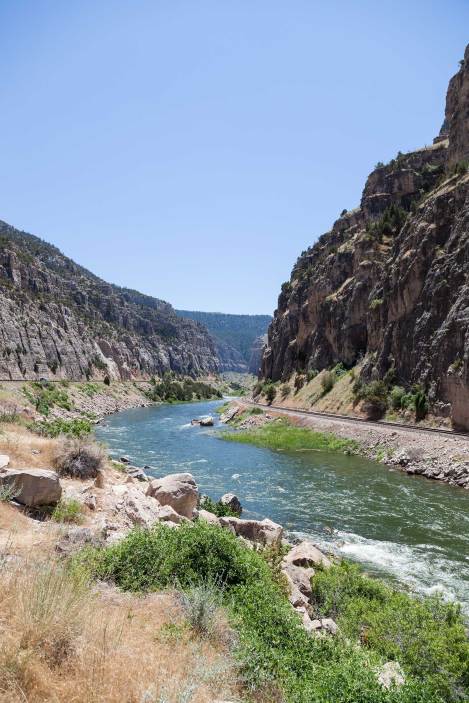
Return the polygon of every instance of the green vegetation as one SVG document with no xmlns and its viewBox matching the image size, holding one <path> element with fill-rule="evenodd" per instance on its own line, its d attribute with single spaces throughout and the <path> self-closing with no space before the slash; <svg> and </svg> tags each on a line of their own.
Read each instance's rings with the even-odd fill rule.
<svg viewBox="0 0 469 703">
<path fill-rule="evenodd" d="M 73 499 L 68 500 L 62 499 L 55 507 L 51 515 L 51 519 L 56 522 L 65 523 L 71 523 L 80 524 L 83 520 L 82 504 L 78 501 Z"/>
<path fill-rule="evenodd" d="M 388 402 L 388 389 L 383 380 L 377 380 L 367 384 L 363 384 L 359 381 L 354 384 L 353 388 L 354 396 L 356 401 L 364 401 L 365 409 L 367 412 L 368 416 L 375 418 L 383 416 L 386 410 Z"/>
<path fill-rule="evenodd" d="M 29 387 L 23 387 L 23 392 L 26 397 L 34 406 L 39 413 L 45 416 L 48 416 L 52 407 L 56 406 L 69 411 L 72 410 L 73 406 L 66 391 L 61 389 L 58 385 L 54 385 L 42 382 L 32 382 Z"/>
<path fill-rule="evenodd" d="M 208 384 L 190 379 L 179 380 L 175 380 L 172 374 L 168 372 L 160 383 L 153 379 L 153 384 L 151 389 L 145 392 L 145 395 L 154 402 L 187 402 L 204 399 L 221 398 L 222 394 L 219 390 Z"/>
<path fill-rule="evenodd" d="M 28 428 L 35 433 L 45 437 L 55 438 L 61 435 L 78 438 L 88 435 L 92 430 L 92 424 L 88 419 L 82 418 L 76 418 L 71 420 L 57 419 L 52 420 L 34 421 L 27 424 Z"/>
<path fill-rule="evenodd" d="M 374 222 L 368 222 L 366 229 L 368 233 L 376 237 L 381 238 L 383 235 L 388 236 L 393 236 L 398 233 L 406 221 L 408 213 L 401 207 L 393 203 L 388 207 L 385 210 L 380 218 Z"/>
<path fill-rule="evenodd" d="M 160 524 L 150 530 L 136 529 L 118 544 L 104 549 L 86 549 L 74 559 L 74 571 L 114 582 L 124 590 L 142 592 L 174 587 L 175 582 L 186 594 L 183 598 L 186 616 L 192 627 L 204 634 L 210 631 L 214 612 L 219 603 L 225 606 L 232 625 L 239 632 L 235 648 L 245 686 L 255 700 L 283 701 L 287 703 L 455 703 L 464 699 L 464 688 L 468 683 L 468 647 L 457 606 L 444 604 L 436 598 L 422 600 L 397 592 L 380 582 L 362 576 L 355 567 L 341 565 L 324 572 L 318 570 L 312 581 L 314 609 L 321 615 L 334 615 L 341 628 L 335 637 L 316 638 L 305 631 L 269 565 L 272 561 L 270 556 L 249 548 L 228 531 L 202 522 L 182 526 L 175 530 Z M 402 688 L 383 689 L 378 682 L 376 672 L 385 661 L 398 659 L 407 679 Z"/>
<path fill-rule="evenodd" d="M 337 379 L 335 375 L 332 371 L 326 370 L 323 374 L 321 378 L 321 382 L 322 394 L 325 395 L 331 391 Z"/>
<path fill-rule="evenodd" d="M 279 419 L 254 429 L 244 430 L 237 432 L 223 432 L 219 435 L 225 440 L 250 444 L 275 450 L 282 450 L 295 451 L 308 450 L 357 451 L 359 444 L 353 440 L 342 439 L 330 433 L 316 432 L 307 428 L 293 426 L 283 419 Z"/>
<path fill-rule="evenodd" d="M 199 508 L 205 510 L 214 514 L 218 517 L 239 517 L 240 513 L 234 510 L 228 505 L 226 505 L 220 501 L 215 501 L 207 496 L 203 496 L 200 502 Z"/>
<path fill-rule="evenodd" d="M 375 310 L 380 307 L 383 303 L 383 299 L 381 298 L 373 298 L 369 305 L 369 309 L 371 310 Z"/>
<path fill-rule="evenodd" d="M 90 397 L 94 397 L 101 390 L 98 384 L 89 382 L 84 384 L 81 388 L 81 392 L 87 396 Z"/>
</svg>

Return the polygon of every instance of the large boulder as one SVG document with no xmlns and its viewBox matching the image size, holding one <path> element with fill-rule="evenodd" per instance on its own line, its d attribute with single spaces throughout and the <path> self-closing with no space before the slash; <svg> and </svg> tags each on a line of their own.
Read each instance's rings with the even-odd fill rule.
<svg viewBox="0 0 469 703">
<path fill-rule="evenodd" d="M 60 500 L 62 493 L 62 489 L 58 475 L 54 471 L 42 469 L 25 469 L 17 470 L 9 469 L 0 474 L 0 487 L 10 488 L 12 497 L 20 503 L 29 507 L 33 507 L 56 504 Z"/>
<path fill-rule="evenodd" d="M 198 498 L 198 491 L 197 486 L 193 477 L 190 473 L 183 473 L 179 474 L 173 474 L 157 479 L 152 480 L 149 485 L 147 491 L 147 495 L 153 497 L 162 505 L 169 505 L 179 514 L 190 519 L 193 517 L 193 513 L 197 506 Z"/>
<path fill-rule="evenodd" d="M 296 566 L 293 564 L 282 565 L 282 571 L 288 582 L 290 587 L 290 591 L 298 590 L 306 601 L 307 603 L 312 595 L 311 580 L 312 576 L 314 576 L 314 569 L 307 567 L 305 568 Z"/>
<path fill-rule="evenodd" d="M 261 521 L 251 520 L 245 520 L 234 517 L 220 517 L 219 521 L 221 526 L 231 530 L 236 535 L 249 541 L 258 543 L 268 546 L 280 544 L 283 534 L 283 528 L 269 519 L 265 519 Z"/>
<path fill-rule="evenodd" d="M 304 541 L 292 548 L 284 558 L 281 566 L 286 567 L 292 565 L 299 567 L 316 567 L 329 568 L 333 563 L 318 549 L 309 541 Z"/>
<path fill-rule="evenodd" d="M 219 526 L 220 525 L 219 518 L 213 513 L 209 511 L 207 511 L 203 509 L 199 509 L 198 512 L 198 518 L 207 522 L 211 524 Z"/>
<path fill-rule="evenodd" d="M 238 497 L 233 493 L 226 493 L 221 497 L 220 502 L 224 505 L 228 506 L 233 512 L 237 513 L 237 515 L 241 515 L 242 511 L 242 506 L 240 501 Z"/>
</svg>

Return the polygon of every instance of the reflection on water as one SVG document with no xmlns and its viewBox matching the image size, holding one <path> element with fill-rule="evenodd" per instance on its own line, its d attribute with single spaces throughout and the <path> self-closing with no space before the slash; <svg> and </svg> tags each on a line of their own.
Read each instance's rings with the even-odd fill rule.
<svg viewBox="0 0 469 703">
<path fill-rule="evenodd" d="M 96 431 L 98 438 L 107 443 L 113 456 L 127 455 L 135 465 L 152 467 L 147 473 L 158 476 L 176 472 L 189 472 L 193 474 L 202 492 L 216 498 L 228 491 L 236 492 L 244 507 L 243 517 L 268 517 L 282 524 L 291 534 L 310 537 L 321 546 L 364 564 L 368 571 L 391 577 L 421 591 L 429 592 L 440 590 L 448 597 L 458 597 L 469 614 L 469 492 L 418 477 L 412 477 L 359 457 L 327 452 L 278 452 L 220 440 L 217 436 L 218 428 L 202 428 L 189 424 L 194 416 L 212 414 L 222 400 L 203 403 L 133 409 L 109 417 Z"/>
</svg>

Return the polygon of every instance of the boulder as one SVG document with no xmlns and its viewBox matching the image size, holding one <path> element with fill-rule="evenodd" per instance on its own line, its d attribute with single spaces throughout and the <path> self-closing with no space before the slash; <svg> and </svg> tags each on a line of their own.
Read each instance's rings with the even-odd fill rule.
<svg viewBox="0 0 469 703">
<path fill-rule="evenodd" d="M 399 662 L 395 661 L 389 661 L 377 670 L 377 678 L 382 688 L 388 690 L 395 686 L 395 687 L 400 688 L 405 682 L 405 677 Z"/>
<path fill-rule="evenodd" d="M 0 470 L 5 468 L 8 466 L 10 459 L 8 455 L 5 455 L 1 454 L 0 457 Z"/>
<path fill-rule="evenodd" d="M 193 513 L 197 506 L 198 498 L 198 488 L 192 475 L 188 473 L 182 473 L 180 474 L 173 474 L 157 479 L 152 480 L 149 485 L 147 491 L 147 495 L 153 497 L 162 505 L 169 505 L 179 514 L 190 519 L 193 517 Z"/>
<path fill-rule="evenodd" d="M 204 427 L 208 426 L 212 426 L 214 425 L 214 421 L 212 417 L 210 416 L 206 417 L 204 417 L 200 419 L 200 426 Z"/>
<path fill-rule="evenodd" d="M 151 498 L 143 493 L 137 486 L 130 484 L 122 484 L 123 491 L 119 491 L 120 497 L 120 501 L 116 503 L 116 511 L 125 515 L 132 525 L 138 525 L 146 527 L 150 527 L 156 523 L 160 518 L 160 512 L 161 508 L 159 504 Z M 115 486 L 114 489 L 121 488 L 121 486 Z"/>
<path fill-rule="evenodd" d="M 294 588 L 300 592 L 306 601 L 309 601 L 312 594 L 311 583 L 311 579 L 314 574 L 314 569 L 307 567 L 305 568 L 296 566 L 293 564 L 287 564 L 282 567 L 282 572 L 286 577 L 288 582 L 292 584 Z"/>
<path fill-rule="evenodd" d="M 309 541 L 304 541 L 293 547 L 284 558 L 282 565 L 284 567 L 291 565 L 302 567 L 316 567 L 329 568 L 333 563 L 318 549 Z"/>
<path fill-rule="evenodd" d="M 311 630 L 317 632 L 328 633 L 334 635 L 338 632 L 338 627 L 336 623 L 330 618 L 324 618 L 322 619 L 316 619 L 311 621 Z"/>
<path fill-rule="evenodd" d="M 198 515 L 199 519 L 204 520 L 209 523 L 212 524 L 219 526 L 220 524 L 219 519 L 215 514 L 210 512 L 203 509 L 199 509 L 198 511 Z"/>
<path fill-rule="evenodd" d="M 140 468 L 132 466 L 128 466 L 125 470 L 128 475 L 136 480 L 144 482 L 149 480 L 144 470 Z"/>
<path fill-rule="evenodd" d="M 158 507 L 158 521 L 163 522 L 173 523 L 177 525 L 186 522 L 186 523 L 190 521 L 187 518 L 179 514 L 169 505 L 167 505 Z"/>
<path fill-rule="evenodd" d="M 251 520 L 245 520 L 234 517 L 221 517 L 219 520 L 221 526 L 229 529 L 235 534 L 246 539 L 251 542 L 256 542 L 267 546 L 280 544 L 283 534 L 283 528 L 269 519 L 265 519 L 261 521 Z"/>
<path fill-rule="evenodd" d="M 60 499 L 62 494 L 62 490 L 58 475 L 54 471 L 42 469 L 23 469 L 19 470 L 7 470 L 0 475 L 0 486 L 5 487 L 10 487 L 14 498 L 21 504 L 31 507 L 56 504 Z"/>
<path fill-rule="evenodd" d="M 224 505 L 228 506 L 231 510 L 235 512 L 240 516 L 242 512 L 242 506 L 238 497 L 233 493 L 226 493 L 221 497 L 220 502 Z"/>
</svg>

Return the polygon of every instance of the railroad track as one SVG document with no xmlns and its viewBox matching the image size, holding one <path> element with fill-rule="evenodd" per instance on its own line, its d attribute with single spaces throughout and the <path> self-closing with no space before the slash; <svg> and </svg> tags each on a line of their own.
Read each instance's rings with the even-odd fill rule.
<svg viewBox="0 0 469 703">
<path fill-rule="evenodd" d="M 407 431 L 436 434 L 452 437 L 458 437 L 469 441 L 469 432 L 459 432 L 439 428 L 419 427 L 400 423 L 381 420 L 376 421 L 353 417 L 347 415 L 307 410 L 271 405 L 254 401 L 243 401 L 255 406 L 258 406 L 280 411 L 288 414 L 310 416 L 321 418 L 327 418 L 365 425 L 378 427 L 380 428 L 385 427 Z"/>
</svg>

